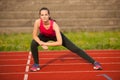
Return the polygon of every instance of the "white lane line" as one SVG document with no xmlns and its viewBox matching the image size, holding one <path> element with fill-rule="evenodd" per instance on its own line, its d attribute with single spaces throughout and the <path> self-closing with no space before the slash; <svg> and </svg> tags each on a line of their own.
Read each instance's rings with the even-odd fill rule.
<svg viewBox="0 0 120 80">
<path fill-rule="evenodd" d="M 29 68 L 31 57 L 31 52 L 29 52 L 27 61 L 26 66 L 24 77 L 24 79 L 22 80 L 28 80 L 28 76 Z"/>
<path fill-rule="evenodd" d="M 106 78 L 108 80 L 112 80 L 112 78 L 106 74 L 101 74 L 96 76 L 102 76 Z"/>
<path fill-rule="evenodd" d="M 40 65 L 55 65 L 53 66 L 62 65 L 87 65 L 92 63 L 86 63 L 88 62 L 84 63 L 77 62 L 79 63 L 54 63 L 42 64 Z M 2 67 L 6 66 L 12 67 L 16 66 L 14 67 L 19 66 L 25 66 L 27 64 L 21 64 L 17 65 L 0 65 L 0 67 L 4 66 Z M 100 63 L 103 64 L 109 64 L 120 65 L 120 62 L 108 62 L 104 63 Z M 29 65 L 30 65 L 30 64 L 29 63 Z M 29 67 L 29 66 L 28 65 L 28 67 Z"/>
<path fill-rule="evenodd" d="M 53 57 L 55 58 L 38 58 L 40 59 L 44 59 L 42 60 L 47 59 L 78 59 L 78 60 L 83 58 L 79 57 L 67 57 L 59 58 Z M 111 59 L 116 58 L 114 59 L 119 59 L 120 57 L 93 57 L 93 58 L 97 59 L 95 58 L 102 59 Z M 0 59 L 0 61 L 4 61 L 13 60 L 27 60 L 25 59 Z"/>
<path fill-rule="evenodd" d="M 102 70 L 93 71 L 87 70 L 89 71 L 55 71 L 43 72 L 33 72 L 36 73 L 42 73 L 40 74 L 45 73 L 79 73 L 82 72 L 82 73 L 86 72 L 84 73 L 89 72 L 91 73 L 96 72 L 101 72 L 99 73 L 104 72 L 104 73 L 107 72 L 111 72 L 109 73 L 114 72 L 119 72 L 120 74 L 120 70 L 113 70 L 101 71 Z M 32 73 L 31 71 L 30 73 Z"/>
<path fill-rule="evenodd" d="M 57 53 L 53 53 L 51 54 L 51 51 L 50 53 L 48 52 L 43 52 L 39 54 L 44 55 L 64 55 L 72 56 L 76 56 L 76 54 L 72 53 L 63 53 L 61 54 L 61 52 Z M 120 53 L 120 52 L 116 53 L 115 52 L 111 53 L 107 52 L 109 53 L 91 53 L 90 54 L 94 55 L 95 54 L 102 55 L 100 54 L 107 55 L 108 55 L 108 56 L 112 54 L 117 55 L 119 55 Z M 16 54 L 13 55 L 11 54 L 1 54 L 0 56 L 26 56 L 26 54 L 21 54 L 23 53 L 19 54 L 14 55 Z M 89 53 L 88 53 L 88 54 L 89 54 Z"/>
<path fill-rule="evenodd" d="M 106 71 L 100 70 L 95 71 L 97 70 L 92 71 L 94 70 L 89 70 L 81 71 L 83 70 L 80 71 L 49 71 L 39 72 L 34 72 L 34 74 L 37 73 L 36 74 L 40 73 L 39 74 L 52 73 L 52 74 L 57 73 L 82 73 L 80 72 L 85 73 L 89 73 L 87 72 L 92 73 L 97 73 L 95 72 L 100 73 L 112 73 L 120 75 L 117 73 L 120 73 L 120 70 L 104 70 Z M 24 74 L 24 72 L 14 72 L 12 73 L 0 73 L 1 74 Z M 30 72 L 30 74 L 33 74 L 33 72 Z M 26 75 L 27 79 L 29 78 L 27 77 Z M 25 77 L 25 79 L 26 79 L 26 78 Z"/>
</svg>

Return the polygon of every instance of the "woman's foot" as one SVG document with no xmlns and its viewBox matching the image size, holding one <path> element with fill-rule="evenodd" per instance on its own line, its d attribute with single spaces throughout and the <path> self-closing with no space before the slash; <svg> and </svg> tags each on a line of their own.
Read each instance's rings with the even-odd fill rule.
<svg viewBox="0 0 120 80">
<path fill-rule="evenodd" d="M 40 68 L 39 64 L 33 64 L 31 68 L 30 67 L 30 71 L 34 72 L 40 70 Z"/>
<path fill-rule="evenodd" d="M 102 70 L 102 67 L 100 63 L 95 61 L 94 63 L 94 67 L 92 67 L 96 70 Z"/>
</svg>

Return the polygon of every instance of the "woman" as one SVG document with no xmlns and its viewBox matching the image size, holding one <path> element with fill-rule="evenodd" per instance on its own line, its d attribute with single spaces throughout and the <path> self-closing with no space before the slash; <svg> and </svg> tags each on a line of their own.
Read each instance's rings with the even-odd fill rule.
<svg viewBox="0 0 120 80">
<path fill-rule="evenodd" d="M 53 20 L 52 20 L 50 16 L 50 12 L 49 9 L 48 9 L 44 7 L 42 8 L 41 8 L 39 12 L 40 18 L 41 19 L 37 19 L 34 24 L 33 35 L 33 39 L 31 45 L 31 50 L 34 61 L 34 63 L 32 67 L 30 69 L 31 71 L 35 71 L 40 70 L 39 62 L 38 53 L 38 46 L 40 46 L 44 49 L 48 49 L 48 46 L 61 46 L 61 45 L 65 47 L 71 51 L 75 53 L 81 57 L 85 59 L 89 62 L 93 64 L 94 65 L 94 69 L 98 70 L 102 70 L 102 68 L 100 64 L 93 59 L 82 50 L 75 45 L 61 32 L 60 31 L 58 24 Z M 54 42 L 49 42 L 47 41 L 51 40 Z M 38 31 L 40 32 L 38 36 Z"/>
</svg>

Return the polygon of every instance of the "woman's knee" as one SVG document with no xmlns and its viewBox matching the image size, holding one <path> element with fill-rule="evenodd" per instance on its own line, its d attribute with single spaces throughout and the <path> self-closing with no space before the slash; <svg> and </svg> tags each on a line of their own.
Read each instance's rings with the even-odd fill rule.
<svg viewBox="0 0 120 80">
<path fill-rule="evenodd" d="M 31 45 L 31 47 L 38 47 L 39 46 L 37 42 L 34 40 L 32 40 Z"/>
</svg>

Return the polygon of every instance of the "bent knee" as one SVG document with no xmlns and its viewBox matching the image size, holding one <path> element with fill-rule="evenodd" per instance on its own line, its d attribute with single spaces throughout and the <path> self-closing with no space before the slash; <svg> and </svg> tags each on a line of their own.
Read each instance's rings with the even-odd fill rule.
<svg viewBox="0 0 120 80">
<path fill-rule="evenodd" d="M 33 46 L 39 46 L 39 44 L 34 40 L 32 40 L 31 44 L 31 48 Z"/>
</svg>

